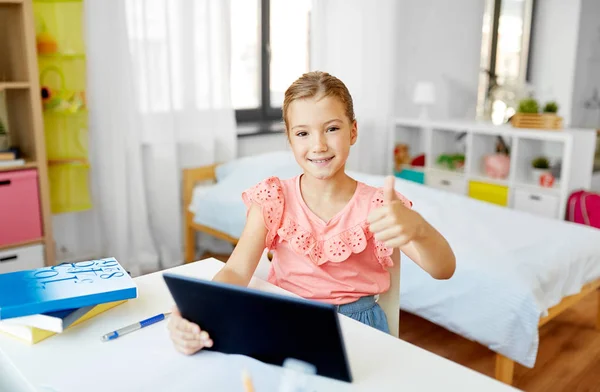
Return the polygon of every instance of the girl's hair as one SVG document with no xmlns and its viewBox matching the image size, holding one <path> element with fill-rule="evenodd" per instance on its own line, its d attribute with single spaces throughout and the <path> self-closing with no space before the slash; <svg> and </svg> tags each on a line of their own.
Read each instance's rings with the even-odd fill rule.
<svg viewBox="0 0 600 392">
<path fill-rule="evenodd" d="M 321 99 L 329 96 L 336 97 L 344 105 L 346 114 L 351 123 L 355 120 L 353 106 L 353 100 L 346 86 L 342 81 L 326 72 L 317 71 L 313 71 L 304 74 L 292 83 L 285 93 L 282 111 L 283 113 L 283 118 L 286 128 L 289 129 L 287 114 L 288 107 L 293 101 L 298 99 L 313 98 Z"/>
</svg>

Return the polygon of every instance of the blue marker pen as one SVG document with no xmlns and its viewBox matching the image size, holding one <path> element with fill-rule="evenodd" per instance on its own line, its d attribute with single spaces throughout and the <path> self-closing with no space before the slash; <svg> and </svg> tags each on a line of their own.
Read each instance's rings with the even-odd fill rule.
<svg viewBox="0 0 600 392">
<path fill-rule="evenodd" d="M 101 337 L 102 341 L 106 341 L 113 340 L 119 337 L 129 333 L 135 331 L 163 320 L 171 313 L 162 313 L 147 319 L 141 321 L 131 325 L 124 327 L 112 332 L 106 334 Z"/>
</svg>

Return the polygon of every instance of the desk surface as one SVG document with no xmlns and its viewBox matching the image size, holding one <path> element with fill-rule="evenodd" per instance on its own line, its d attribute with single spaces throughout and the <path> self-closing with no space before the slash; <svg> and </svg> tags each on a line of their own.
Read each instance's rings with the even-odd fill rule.
<svg viewBox="0 0 600 392">
<path fill-rule="evenodd" d="M 109 342 L 101 342 L 100 337 L 107 332 L 170 309 L 174 302 L 162 278 L 162 271 L 136 278 L 138 297 L 35 345 L 30 346 L 6 336 L 0 336 L 0 391 L 105 391 L 222 390 L 243 391 L 241 373 L 245 369 L 253 375 L 256 392 L 276 389 L 283 371 L 280 367 L 264 364 L 248 357 L 210 352 L 201 352 L 190 357 L 177 353 L 171 344 L 164 321 Z M 387 390 L 424 391 L 509 391 L 514 389 L 486 376 L 341 315 L 340 321 L 355 382 L 350 384 L 315 376 L 309 378 L 313 390 L 342 391 L 383 391 Z M 169 272 L 209 279 L 224 265 L 219 260 L 208 259 L 173 268 Z M 258 278 L 252 278 L 251 287 L 275 292 L 282 290 Z"/>
</svg>

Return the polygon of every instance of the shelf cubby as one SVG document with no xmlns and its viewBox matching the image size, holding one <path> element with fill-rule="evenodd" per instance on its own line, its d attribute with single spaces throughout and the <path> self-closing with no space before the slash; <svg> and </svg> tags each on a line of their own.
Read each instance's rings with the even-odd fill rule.
<svg viewBox="0 0 600 392">
<path fill-rule="evenodd" d="M 518 153 L 514 161 L 516 166 L 514 171 L 515 175 L 515 182 L 522 185 L 539 186 L 535 180 L 532 169 L 532 162 L 536 157 L 543 156 L 548 157 L 552 166 L 562 160 L 564 152 L 565 141 L 555 140 L 545 140 L 529 138 L 519 138 Z"/>
<path fill-rule="evenodd" d="M 486 173 L 485 166 L 485 157 L 490 155 L 497 154 L 497 146 L 503 142 L 509 150 L 512 150 L 512 137 L 508 136 L 503 136 L 495 134 L 484 134 L 476 133 L 472 135 L 470 146 L 470 153 L 468 157 L 469 167 L 469 172 L 472 176 L 477 178 L 482 181 L 488 181 L 498 184 L 504 184 L 508 182 L 508 174 L 503 178 L 492 178 Z"/>
<path fill-rule="evenodd" d="M 437 163 L 438 156 L 443 155 L 465 154 L 464 147 L 466 144 L 466 139 L 467 135 L 459 129 L 455 129 L 433 128 L 431 135 L 431 153 L 427 160 L 427 167 L 434 169 L 456 173 L 463 173 L 468 163 L 465 156 L 464 166 L 453 170 Z"/>
<path fill-rule="evenodd" d="M 409 146 L 409 152 L 412 157 L 425 153 L 425 135 L 420 131 L 422 130 L 416 127 L 406 126 L 401 128 L 396 131 L 395 144 L 405 144 Z"/>
<path fill-rule="evenodd" d="M 25 45 L 25 31 L 21 14 L 23 7 L 20 2 L 3 2 L 0 2 L 0 87 L 3 83 L 20 82 L 28 82 L 29 80 L 26 66 L 27 62 L 26 53 L 23 49 Z"/>
</svg>

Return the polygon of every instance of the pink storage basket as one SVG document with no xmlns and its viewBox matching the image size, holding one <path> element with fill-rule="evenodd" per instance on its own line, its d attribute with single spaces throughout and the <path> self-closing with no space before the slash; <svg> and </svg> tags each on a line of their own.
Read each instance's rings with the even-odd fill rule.
<svg viewBox="0 0 600 392">
<path fill-rule="evenodd" d="M 42 233 L 37 178 L 37 172 L 34 168 L 33 170 L 23 170 L 4 172 L 0 172 L 0 246 L 33 240 L 37 239 L 42 237 Z"/>
</svg>

